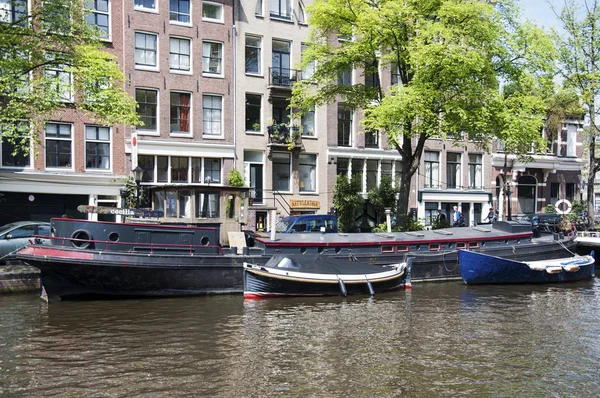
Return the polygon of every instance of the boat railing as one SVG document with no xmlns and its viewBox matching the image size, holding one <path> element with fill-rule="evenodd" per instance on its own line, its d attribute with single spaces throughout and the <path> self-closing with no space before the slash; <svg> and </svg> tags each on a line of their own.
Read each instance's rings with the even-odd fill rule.
<svg viewBox="0 0 600 398">
<path fill-rule="evenodd" d="M 174 251 L 187 252 L 191 255 L 200 253 L 209 254 L 217 254 L 224 255 L 222 247 L 218 245 L 187 244 L 165 243 L 124 242 L 105 240 L 84 239 L 61 237 L 35 236 L 40 239 L 46 239 L 54 241 L 59 241 L 61 247 L 66 247 L 69 243 L 75 249 L 87 249 L 102 250 L 102 248 L 107 251 L 132 252 L 146 252 L 150 254 L 161 251 L 167 251 L 172 252 Z M 114 250 L 119 247 L 125 249 L 127 246 L 132 247 L 128 250 Z"/>
<path fill-rule="evenodd" d="M 585 237 L 596 238 L 600 238 L 600 231 L 577 231 L 577 237 Z"/>
</svg>

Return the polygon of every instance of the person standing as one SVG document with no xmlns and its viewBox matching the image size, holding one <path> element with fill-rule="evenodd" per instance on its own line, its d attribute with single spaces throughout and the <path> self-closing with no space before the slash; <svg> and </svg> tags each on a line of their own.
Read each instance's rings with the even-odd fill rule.
<svg viewBox="0 0 600 398">
<path fill-rule="evenodd" d="M 453 209 L 453 214 L 452 218 L 453 226 L 458 226 L 461 214 L 461 212 L 459 211 L 457 206 L 454 206 Z"/>
<path fill-rule="evenodd" d="M 437 219 L 438 223 L 441 223 L 446 221 L 446 216 L 442 211 L 441 209 L 438 209 L 438 214 Z"/>
</svg>

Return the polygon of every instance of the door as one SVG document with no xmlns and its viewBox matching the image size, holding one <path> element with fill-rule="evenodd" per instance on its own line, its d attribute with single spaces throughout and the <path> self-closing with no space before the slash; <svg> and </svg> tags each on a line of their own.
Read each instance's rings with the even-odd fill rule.
<svg viewBox="0 0 600 398">
<path fill-rule="evenodd" d="M 290 75 L 290 43 L 285 41 L 277 40 L 273 40 L 272 59 L 272 68 L 273 84 L 280 86 L 291 86 Z"/>
<path fill-rule="evenodd" d="M 263 204 L 263 164 L 250 164 L 250 185 L 251 191 L 254 191 L 254 203 Z"/>
</svg>

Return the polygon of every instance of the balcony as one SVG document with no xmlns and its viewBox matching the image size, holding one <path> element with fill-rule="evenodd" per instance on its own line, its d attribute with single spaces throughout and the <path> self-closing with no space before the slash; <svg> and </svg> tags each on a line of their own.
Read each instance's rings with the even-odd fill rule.
<svg viewBox="0 0 600 398">
<path fill-rule="evenodd" d="M 285 124 L 274 124 L 267 127 L 268 135 L 269 156 L 272 151 L 280 151 L 284 150 L 291 151 L 295 150 L 302 151 L 303 147 L 300 131 L 297 126 L 293 126 L 289 127 Z"/>
<path fill-rule="evenodd" d="M 300 70 L 284 68 L 276 67 L 269 67 L 269 88 L 274 88 L 291 89 L 294 82 L 301 80 L 302 71 Z"/>
</svg>

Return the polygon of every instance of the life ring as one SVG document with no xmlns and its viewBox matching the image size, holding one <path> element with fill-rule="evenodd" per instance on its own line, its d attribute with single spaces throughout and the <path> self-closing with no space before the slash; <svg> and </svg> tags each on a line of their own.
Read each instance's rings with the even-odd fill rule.
<svg viewBox="0 0 600 398">
<path fill-rule="evenodd" d="M 80 229 L 73 232 L 71 236 L 71 243 L 73 247 L 80 249 L 86 249 L 90 247 L 93 243 L 92 241 L 93 239 L 91 235 L 87 230 Z"/>
<path fill-rule="evenodd" d="M 569 200 L 563 199 L 558 201 L 557 201 L 554 206 L 557 213 L 565 215 L 570 213 L 572 209 L 572 205 Z M 567 207 L 566 210 L 562 210 L 561 207 L 562 204 L 566 204 Z"/>
</svg>

